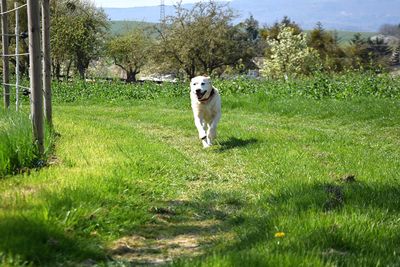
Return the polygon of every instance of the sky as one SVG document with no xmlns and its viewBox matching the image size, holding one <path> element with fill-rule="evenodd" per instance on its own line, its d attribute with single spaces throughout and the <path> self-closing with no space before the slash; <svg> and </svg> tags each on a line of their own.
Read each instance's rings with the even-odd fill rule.
<svg viewBox="0 0 400 267">
<path fill-rule="evenodd" d="M 130 7 L 149 6 L 153 6 L 160 5 L 160 0 L 115 0 L 109 1 L 111 0 L 91 0 L 97 5 L 95 6 L 106 8 L 110 7 L 123 8 Z M 172 5 L 176 3 L 178 1 L 174 0 L 165 0 L 165 4 L 168 5 Z M 191 3 L 198 2 L 198 0 L 183 0 L 182 3 Z"/>
</svg>

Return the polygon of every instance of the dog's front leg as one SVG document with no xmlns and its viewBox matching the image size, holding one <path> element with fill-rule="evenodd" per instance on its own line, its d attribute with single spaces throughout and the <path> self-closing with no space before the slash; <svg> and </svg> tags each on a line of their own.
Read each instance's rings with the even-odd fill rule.
<svg viewBox="0 0 400 267">
<path fill-rule="evenodd" d="M 194 119 L 196 128 L 197 128 L 199 135 L 199 137 L 202 141 L 203 147 L 207 147 L 209 146 L 206 139 L 207 139 L 207 135 L 205 130 L 205 126 L 203 117 L 197 116 L 195 116 Z"/>
<path fill-rule="evenodd" d="M 213 120 L 209 125 L 207 132 L 207 142 L 209 146 L 212 146 L 213 144 L 214 139 L 216 138 L 217 132 L 217 126 L 221 117 L 221 113 L 217 113 Z"/>
</svg>

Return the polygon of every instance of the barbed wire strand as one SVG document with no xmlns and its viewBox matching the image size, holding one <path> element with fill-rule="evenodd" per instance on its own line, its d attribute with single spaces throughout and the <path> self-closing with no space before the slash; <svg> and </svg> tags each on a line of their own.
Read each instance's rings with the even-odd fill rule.
<svg viewBox="0 0 400 267">
<path fill-rule="evenodd" d="M 0 35 L 7 36 L 18 36 L 15 34 L 2 34 Z M 21 36 L 21 34 L 17 35 L 20 36 Z"/>
<path fill-rule="evenodd" d="M 2 85 L 6 85 L 16 87 L 18 86 L 20 88 L 31 90 L 31 89 L 32 88 L 19 85 L 13 84 L 2 83 Z"/>
<path fill-rule="evenodd" d="M 27 6 L 27 4 L 25 4 L 20 6 L 19 6 L 16 8 L 9 10 L 8 10 L 4 12 L 0 13 L 0 16 L 2 16 L 9 13 L 13 12 L 19 9 L 23 8 Z"/>
<path fill-rule="evenodd" d="M 17 87 L 31 91 L 31 87 L 22 86 L 20 85 L 12 84 L 2 83 L 2 85 L 6 85 L 14 87 Z M 0 93 L 0 94 L 4 95 L 5 94 L 5 95 L 16 94 L 15 92 L 11 92 L 6 94 L 5 93 Z M 22 91 L 18 92 L 23 94 L 25 92 L 20 92 Z M 46 92 L 44 91 L 46 90 L 42 89 L 43 92 Z"/>
<path fill-rule="evenodd" d="M 28 53 L 20 53 L 18 54 L 4 54 L 1 56 L 6 57 L 22 56 L 26 56 L 30 54 Z"/>
</svg>

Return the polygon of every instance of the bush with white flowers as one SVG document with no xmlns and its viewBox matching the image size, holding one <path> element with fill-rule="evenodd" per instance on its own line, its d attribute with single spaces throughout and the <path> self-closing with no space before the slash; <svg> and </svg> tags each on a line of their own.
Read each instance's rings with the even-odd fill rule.
<svg viewBox="0 0 400 267">
<path fill-rule="evenodd" d="M 308 74 L 320 66 L 320 60 L 317 51 L 307 46 L 307 37 L 305 33 L 295 34 L 293 29 L 290 27 L 281 26 L 280 31 L 276 39 L 267 39 L 268 51 L 261 72 L 263 76 L 271 78 L 285 78 L 285 79 L 303 74 Z"/>
</svg>

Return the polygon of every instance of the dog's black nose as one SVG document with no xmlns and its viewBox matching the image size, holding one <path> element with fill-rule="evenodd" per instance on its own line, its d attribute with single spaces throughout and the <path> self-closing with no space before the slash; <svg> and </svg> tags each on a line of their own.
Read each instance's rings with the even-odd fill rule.
<svg viewBox="0 0 400 267">
<path fill-rule="evenodd" d="M 197 94 L 201 93 L 201 89 L 197 89 L 196 92 Z"/>
</svg>

